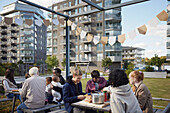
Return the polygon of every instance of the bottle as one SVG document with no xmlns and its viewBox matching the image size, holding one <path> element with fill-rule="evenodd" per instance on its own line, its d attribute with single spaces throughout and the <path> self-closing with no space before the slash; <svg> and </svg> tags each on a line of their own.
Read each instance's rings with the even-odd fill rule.
<svg viewBox="0 0 170 113">
<path fill-rule="evenodd" d="M 107 100 L 107 93 L 106 92 L 108 91 L 103 91 L 104 93 L 104 102 L 108 101 Z"/>
</svg>

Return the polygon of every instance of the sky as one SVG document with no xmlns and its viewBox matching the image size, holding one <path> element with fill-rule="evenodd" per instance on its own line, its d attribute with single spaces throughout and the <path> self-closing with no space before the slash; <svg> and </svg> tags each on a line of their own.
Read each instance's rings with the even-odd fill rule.
<svg viewBox="0 0 170 113">
<path fill-rule="evenodd" d="M 125 32 L 126 37 L 128 32 L 129 32 L 136 29 L 144 24 L 146 24 L 146 25 L 148 29 L 146 35 L 142 35 L 137 32 L 137 35 L 134 40 L 130 40 L 127 36 L 125 41 L 122 45 L 123 46 L 130 46 L 144 48 L 145 50 L 145 54 L 144 56 L 149 58 L 154 57 L 155 53 L 156 54 L 159 56 L 166 56 L 167 52 L 166 47 L 166 33 L 167 27 L 166 23 L 168 22 L 161 22 L 160 20 L 158 26 L 153 28 L 148 26 L 148 21 L 150 21 L 152 19 L 163 10 L 167 11 L 166 6 L 167 8 L 168 2 L 167 0 L 151 0 L 145 2 L 132 5 L 128 6 L 122 7 L 122 23 L 121 21 L 122 29 L 122 34 L 124 34 Z M 50 6 L 53 3 L 61 0 L 27 0 L 30 1 L 46 7 Z M 17 0 L 0 0 L 0 11 L 4 10 L 3 9 L 3 6 L 7 5 L 16 1 Z M 131 1 L 129 0 L 123 0 L 120 2 L 124 3 L 123 2 Z"/>
</svg>

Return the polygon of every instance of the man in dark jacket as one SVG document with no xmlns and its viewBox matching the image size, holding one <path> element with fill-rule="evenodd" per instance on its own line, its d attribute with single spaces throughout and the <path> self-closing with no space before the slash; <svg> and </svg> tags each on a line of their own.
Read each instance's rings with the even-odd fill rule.
<svg viewBox="0 0 170 113">
<path fill-rule="evenodd" d="M 53 75 L 55 75 L 59 77 L 60 79 L 61 86 L 62 85 L 66 84 L 65 83 L 65 81 L 62 75 L 61 74 L 61 70 L 58 68 L 54 68 L 53 71 Z"/>
<path fill-rule="evenodd" d="M 66 109 L 68 113 L 77 113 L 75 112 L 79 113 L 78 112 L 80 113 L 81 111 L 81 109 L 75 108 L 72 106 L 71 105 L 72 103 L 77 102 L 81 100 L 85 99 L 85 98 L 84 94 L 86 94 L 82 92 L 82 85 L 80 81 L 81 81 L 82 75 L 81 71 L 77 69 L 73 72 L 73 76 L 70 76 L 67 81 L 64 85 L 63 90 L 63 97 L 65 108 Z"/>
</svg>

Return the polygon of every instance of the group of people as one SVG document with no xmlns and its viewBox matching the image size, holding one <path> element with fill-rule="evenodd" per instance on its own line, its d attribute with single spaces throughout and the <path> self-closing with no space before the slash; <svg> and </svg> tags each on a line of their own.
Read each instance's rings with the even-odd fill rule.
<svg viewBox="0 0 170 113">
<path fill-rule="evenodd" d="M 110 72 L 108 81 L 104 77 L 100 77 L 99 71 L 95 70 L 92 71 L 91 74 L 92 79 L 87 82 L 86 87 L 85 93 L 83 93 L 81 81 L 82 77 L 82 73 L 79 69 L 75 69 L 72 74 L 72 76 L 68 76 L 67 81 L 65 81 L 61 74 L 61 70 L 58 68 L 53 69 L 53 76 L 45 78 L 39 76 L 38 67 L 32 67 L 29 71 L 29 76 L 24 82 L 21 89 L 19 89 L 20 95 L 17 95 L 17 98 L 23 102 L 17 107 L 17 113 L 22 113 L 21 108 L 37 108 L 45 106 L 45 102 L 51 103 L 54 102 L 54 103 L 63 102 L 66 109 L 68 113 L 76 113 L 87 112 L 83 110 L 83 109 L 71 106 L 72 103 L 80 101 L 86 98 L 85 94 L 88 93 L 93 93 L 107 91 L 110 96 L 110 105 L 112 113 L 126 113 L 124 112 L 131 113 L 152 113 L 152 99 L 151 94 L 147 87 L 143 82 L 144 76 L 143 72 L 139 71 L 134 71 L 129 74 L 129 79 L 124 71 L 119 69 L 115 69 L 115 70 Z M 17 89 L 16 83 L 14 79 L 14 71 L 11 69 L 7 69 L 5 76 L 2 82 L 6 93 L 5 93 L 8 98 L 12 98 L 14 96 L 9 91 Z M 132 88 L 130 87 L 129 82 L 132 84 Z M 92 112 L 96 112 L 94 111 L 90 110 Z"/>
</svg>

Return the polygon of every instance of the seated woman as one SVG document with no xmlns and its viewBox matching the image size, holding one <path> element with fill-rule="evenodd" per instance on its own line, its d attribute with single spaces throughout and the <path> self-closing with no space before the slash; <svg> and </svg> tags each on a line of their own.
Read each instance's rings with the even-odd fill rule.
<svg viewBox="0 0 170 113">
<path fill-rule="evenodd" d="M 142 110 L 143 112 L 144 113 L 153 113 L 152 106 L 153 105 L 152 98 L 151 94 L 149 90 L 145 84 L 143 82 L 144 75 L 143 72 L 139 71 L 134 71 L 130 73 L 129 76 L 129 80 L 132 85 L 134 85 L 136 90 L 135 89 L 135 94 Z"/>
<path fill-rule="evenodd" d="M 126 74 L 125 73 L 125 72 L 119 69 L 117 69 L 113 71 L 109 74 L 109 82 L 110 86 L 104 88 L 103 91 L 108 91 L 106 92 L 110 93 L 110 105 L 112 113 L 142 113 L 141 108 L 140 110 L 139 104 L 129 84 L 128 85 L 129 81 Z"/>
<path fill-rule="evenodd" d="M 106 86 L 107 82 L 104 77 L 100 77 L 100 75 L 99 71 L 95 70 L 94 69 L 91 73 L 91 75 L 92 79 L 87 82 L 86 87 L 86 93 L 91 93 L 102 90 L 105 86 Z"/>
<path fill-rule="evenodd" d="M 14 94 L 12 93 L 8 93 L 13 90 L 18 90 L 17 85 L 16 87 L 16 83 L 14 79 L 14 70 L 12 69 L 7 69 L 5 75 L 5 76 L 2 81 L 2 85 L 3 85 L 5 91 L 5 95 L 9 98 L 13 98 Z M 17 99 L 19 99 L 22 103 L 20 95 L 17 95 Z"/>
</svg>

